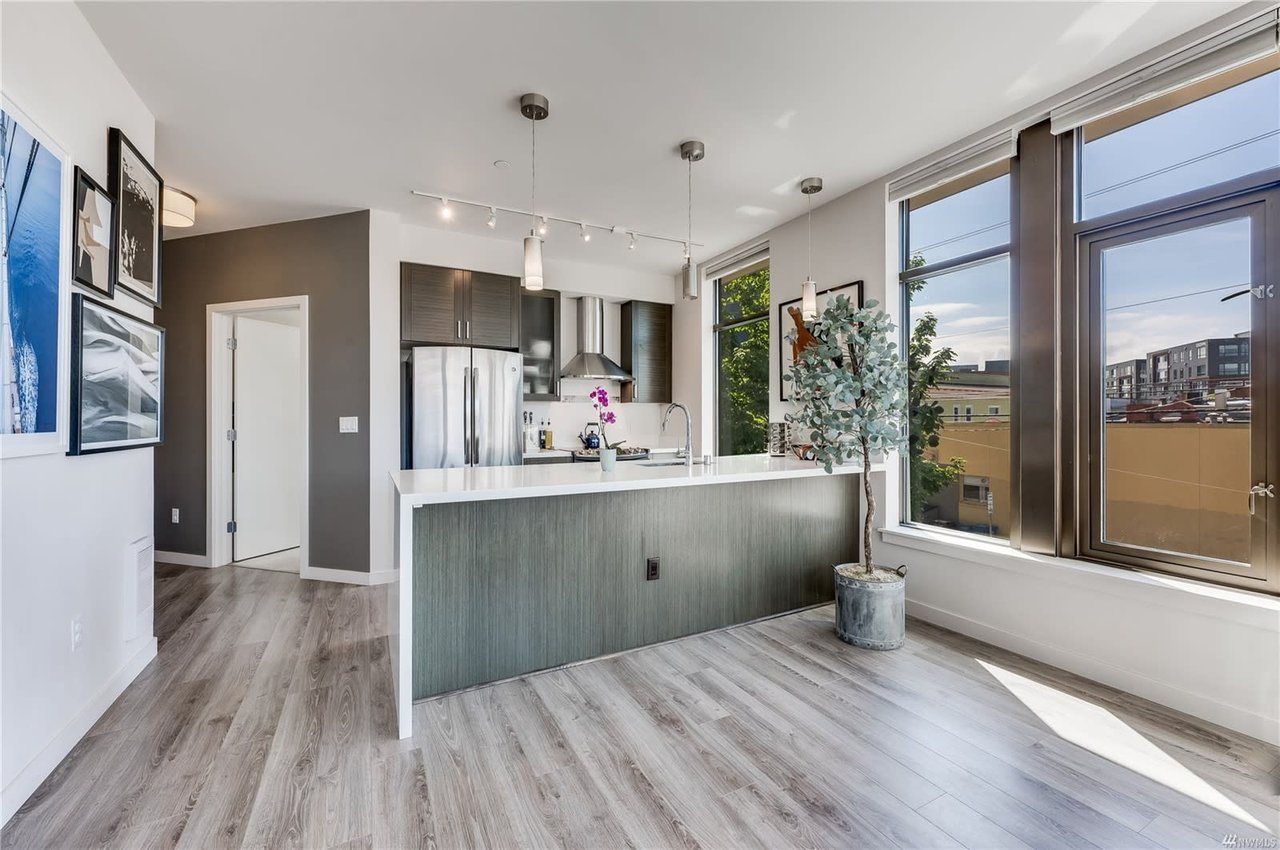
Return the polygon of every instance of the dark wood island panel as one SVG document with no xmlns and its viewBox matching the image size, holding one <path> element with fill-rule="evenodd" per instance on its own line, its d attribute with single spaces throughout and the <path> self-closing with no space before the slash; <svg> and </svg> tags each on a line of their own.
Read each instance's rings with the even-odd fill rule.
<svg viewBox="0 0 1280 850">
<path fill-rule="evenodd" d="M 834 598 L 830 564 L 858 558 L 860 476 L 843 475 L 531 498 L 426 505 L 413 511 L 413 695 L 416 699 L 826 602 Z M 659 579 L 646 580 L 647 558 L 659 558 Z"/>
</svg>

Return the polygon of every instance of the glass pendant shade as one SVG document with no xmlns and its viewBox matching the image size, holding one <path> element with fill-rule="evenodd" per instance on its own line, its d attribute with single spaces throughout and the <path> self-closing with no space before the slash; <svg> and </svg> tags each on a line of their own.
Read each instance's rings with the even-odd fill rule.
<svg viewBox="0 0 1280 850">
<path fill-rule="evenodd" d="M 524 236 L 524 264 L 523 285 L 525 289 L 532 291 L 542 290 L 544 283 L 543 273 L 542 240 L 535 235 Z"/>
<path fill-rule="evenodd" d="M 816 282 L 811 278 L 807 278 L 802 285 L 802 303 L 801 307 L 802 319 L 805 321 L 811 321 L 816 320 L 818 314 L 817 307 L 817 297 Z"/>
<path fill-rule="evenodd" d="M 682 283 L 683 296 L 685 300 L 697 300 L 699 297 L 699 284 L 697 268 L 687 259 L 682 269 L 681 279 Z"/>
</svg>

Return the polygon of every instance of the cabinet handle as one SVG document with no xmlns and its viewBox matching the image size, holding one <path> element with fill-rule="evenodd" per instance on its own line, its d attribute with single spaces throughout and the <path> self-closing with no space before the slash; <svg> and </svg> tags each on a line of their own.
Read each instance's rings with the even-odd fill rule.
<svg viewBox="0 0 1280 850">
<path fill-rule="evenodd" d="M 457 332 L 456 339 L 463 339 L 462 328 L 462 321 L 457 319 Z"/>
<path fill-rule="evenodd" d="M 466 324 L 466 338 L 469 339 L 471 338 L 470 326 L 470 322 L 468 319 L 465 324 Z"/>
</svg>

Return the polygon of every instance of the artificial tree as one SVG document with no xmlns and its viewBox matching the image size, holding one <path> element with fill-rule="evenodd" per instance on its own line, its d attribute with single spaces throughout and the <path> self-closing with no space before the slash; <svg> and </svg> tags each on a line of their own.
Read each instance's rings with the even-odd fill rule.
<svg viewBox="0 0 1280 850">
<path fill-rule="evenodd" d="M 862 563 L 865 578 L 873 580 L 872 532 L 877 508 L 869 475 L 872 454 L 906 447 L 905 423 L 908 399 L 906 370 L 894 341 L 894 324 L 873 298 L 860 308 L 842 294 L 831 300 L 815 320 L 806 324 L 816 340 L 805 348 L 785 379 L 793 381 L 792 398 L 799 408 L 785 417 L 811 442 L 814 455 L 829 474 L 833 468 L 857 457 L 862 462 L 864 491 L 867 505 L 863 531 Z"/>
</svg>

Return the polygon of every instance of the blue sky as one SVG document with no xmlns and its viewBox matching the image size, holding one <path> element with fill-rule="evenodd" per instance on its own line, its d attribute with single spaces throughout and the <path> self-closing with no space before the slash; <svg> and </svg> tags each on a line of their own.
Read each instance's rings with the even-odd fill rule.
<svg viewBox="0 0 1280 850">
<path fill-rule="evenodd" d="M 1081 165 L 1084 214 L 1093 217 L 1280 165 L 1280 72 L 1275 72 L 1085 144 Z M 1136 358 L 1165 346 L 1249 330 L 1249 300 L 1241 298 L 1222 304 L 1220 297 L 1250 283 L 1248 220 L 1236 220 L 1109 250 L 1104 257 L 1107 362 Z M 939 344 L 953 346 L 960 364 L 1008 357 L 1009 268 L 1007 260 L 936 277 L 914 299 L 913 314 L 931 311 L 939 318 Z M 911 212 L 910 250 L 932 263 L 1009 241 L 1009 176 L 1005 176 Z M 1193 295 L 1209 288 L 1221 291 Z"/>
</svg>

